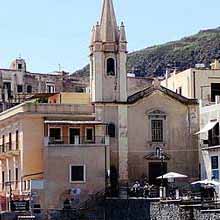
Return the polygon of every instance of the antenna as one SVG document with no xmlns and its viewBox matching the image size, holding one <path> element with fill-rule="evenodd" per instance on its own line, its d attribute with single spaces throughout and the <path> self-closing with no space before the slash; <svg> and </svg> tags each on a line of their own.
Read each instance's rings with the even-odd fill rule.
<svg viewBox="0 0 220 220">
<path fill-rule="evenodd" d="M 58 67 L 60 73 L 61 71 L 61 64 L 58 64 Z"/>
</svg>

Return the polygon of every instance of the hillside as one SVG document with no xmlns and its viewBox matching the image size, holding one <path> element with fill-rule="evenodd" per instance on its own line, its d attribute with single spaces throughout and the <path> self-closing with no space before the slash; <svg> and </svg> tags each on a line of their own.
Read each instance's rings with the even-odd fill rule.
<svg viewBox="0 0 220 220">
<path fill-rule="evenodd" d="M 180 70 L 186 69 L 194 66 L 198 63 L 203 63 L 207 66 L 216 58 L 220 59 L 220 26 L 219 28 L 213 29 L 204 30 L 192 36 L 186 37 L 180 40 L 167 43 L 150 47 L 134 52 L 133 52 L 128 55 L 127 72 L 134 72 L 138 75 L 145 76 L 159 76 L 164 75 L 167 66 L 176 67 Z M 75 72 L 74 74 L 84 76 L 89 75 L 89 65 L 88 65 L 82 69 Z"/>
</svg>

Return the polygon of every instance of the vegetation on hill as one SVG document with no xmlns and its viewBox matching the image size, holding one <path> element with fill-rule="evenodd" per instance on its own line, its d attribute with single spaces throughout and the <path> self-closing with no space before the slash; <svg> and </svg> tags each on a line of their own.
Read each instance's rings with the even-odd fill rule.
<svg viewBox="0 0 220 220">
<path fill-rule="evenodd" d="M 213 29 L 204 30 L 192 36 L 184 38 L 180 40 L 167 43 L 160 45 L 150 47 L 134 52 L 133 52 L 128 55 L 127 70 L 129 72 L 133 72 L 138 75 L 145 76 L 161 76 L 165 74 L 167 67 L 175 67 L 179 70 L 183 70 L 195 66 L 195 64 L 202 63 L 208 67 L 215 58 L 220 59 L 220 26 L 219 28 Z M 82 69 L 75 72 L 74 74 L 85 76 L 89 76 L 89 64 Z"/>
</svg>

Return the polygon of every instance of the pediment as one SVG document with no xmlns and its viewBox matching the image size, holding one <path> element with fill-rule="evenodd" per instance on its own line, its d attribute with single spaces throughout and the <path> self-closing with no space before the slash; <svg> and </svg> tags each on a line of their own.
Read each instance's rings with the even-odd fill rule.
<svg viewBox="0 0 220 220">
<path fill-rule="evenodd" d="M 148 154 L 144 157 L 144 159 L 149 160 L 161 160 L 156 153 L 157 152 L 153 152 Z M 164 158 L 164 160 L 170 160 L 170 156 L 168 154 L 164 153 L 162 153 L 162 154 Z"/>
<path fill-rule="evenodd" d="M 147 114 L 150 115 L 166 115 L 166 113 L 158 109 L 154 110 L 149 112 L 148 110 Z"/>
</svg>

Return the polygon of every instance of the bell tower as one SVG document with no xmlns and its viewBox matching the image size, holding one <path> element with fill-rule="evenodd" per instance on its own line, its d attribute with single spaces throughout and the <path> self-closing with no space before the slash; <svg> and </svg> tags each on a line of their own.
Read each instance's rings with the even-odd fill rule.
<svg viewBox="0 0 220 220">
<path fill-rule="evenodd" d="M 90 48 L 90 80 L 91 98 L 93 102 L 123 102 L 127 101 L 127 74 L 126 70 L 127 54 L 127 44 L 125 28 L 123 22 L 118 28 L 112 0 L 103 0 L 103 5 L 102 9 L 101 20 L 93 27 L 92 32 L 92 36 Z"/>
</svg>

